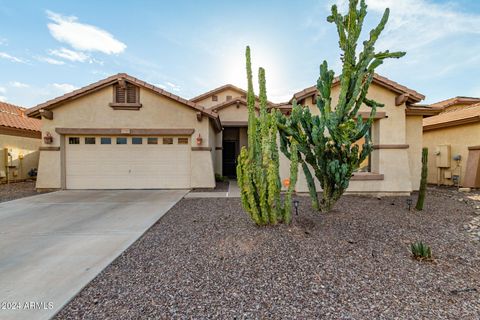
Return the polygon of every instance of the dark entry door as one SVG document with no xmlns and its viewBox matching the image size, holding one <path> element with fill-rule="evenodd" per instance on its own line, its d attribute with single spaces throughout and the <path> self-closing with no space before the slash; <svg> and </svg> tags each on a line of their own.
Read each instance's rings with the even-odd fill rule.
<svg viewBox="0 0 480 320">
<path fill-rule="evenodd" d="M 238 141 L 229 141 L 223 140 L 223 149 L 222 153 L 223 159 L 223 175 L 229 177 L 236 177 L 236 169 L 237 159 L 239 152 L 239 145 Z"/>
</svg>

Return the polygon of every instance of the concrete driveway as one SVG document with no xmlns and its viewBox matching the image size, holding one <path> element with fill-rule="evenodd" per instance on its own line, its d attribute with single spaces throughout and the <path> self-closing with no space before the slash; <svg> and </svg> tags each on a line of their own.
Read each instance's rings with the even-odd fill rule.
<svg viewBox="0 0 480 320">
<path fill-rule="evenodd" d="M 138 238 L 188 192 L 187 190 L 124 190 L 120 191 L 62 191 L 1 203 L 0 204 L 0 319 L 49 319 L 57 312 L 89 282 Z"/>
</svg>

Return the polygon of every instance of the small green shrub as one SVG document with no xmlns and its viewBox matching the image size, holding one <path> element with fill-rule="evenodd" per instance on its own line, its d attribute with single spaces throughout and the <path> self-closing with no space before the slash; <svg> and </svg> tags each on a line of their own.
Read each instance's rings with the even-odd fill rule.
<svg viewBox="0 0 480 320">
<path fill-rule="evenodd" d="M 215 174 L 215 181 L 218 182 L 223 182 L 228 181 L 228 177 L 220 175 L 221 174 Z"/>
<path fill-rule="evenodd" d="M 430 246 L 429 246 L 421 241 L 417 241 L 417 242 L 411 244 L 411 251 L 413 258 L 417 259 L 418 260 L 432 260 L 432 255 Z"/>
</svg>

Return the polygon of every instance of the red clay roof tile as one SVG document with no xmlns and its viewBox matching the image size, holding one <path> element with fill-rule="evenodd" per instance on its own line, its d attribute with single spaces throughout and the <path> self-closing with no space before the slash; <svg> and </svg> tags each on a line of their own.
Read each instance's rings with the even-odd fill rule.
<svg viewBox="0 0 480 320">
<path fill-rule="evenodd" d="M 33 131 L 41 131 L 41 123 L 39 120 L 30 118 L 25 115 L 26 109 L 18 106 L 3 102 L 0 102 L 0 126 L 26 130 Z"/>
</svg>

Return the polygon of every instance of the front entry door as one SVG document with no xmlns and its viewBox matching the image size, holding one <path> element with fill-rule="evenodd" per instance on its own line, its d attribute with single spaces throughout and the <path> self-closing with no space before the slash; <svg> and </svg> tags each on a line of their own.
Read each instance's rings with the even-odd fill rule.
<svg viewBox="0 0 480 320">
<path fill-rule="evenodd" d="M 237 160 L 239 152 L 239 145 L 238 141 L 229 141 L 223 140 L 223 149 L 222 153 L 223 159 L 223 175 L 229 177 L 236 177 L 236 168 Z"/>
</svg>

